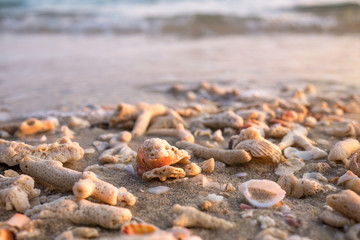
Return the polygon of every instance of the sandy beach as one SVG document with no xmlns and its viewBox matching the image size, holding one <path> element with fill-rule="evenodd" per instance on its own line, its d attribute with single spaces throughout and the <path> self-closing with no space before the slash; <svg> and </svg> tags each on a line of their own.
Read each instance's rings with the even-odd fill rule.
<svg viewBox="0 0 360 240">
<path fill-rule="evenodd" d="M 156 102 L 166 102 L 170 100 L 155 92 L 176 83 L 190 83 L 204 81 L 218 82 L 224 85 L 247 89 L 252 88 L 254 84 L 270 88 L 281 82 L 293 85 L 309 82 L 332 83 L 349 86 L 360 84 L 360 45 L 358 35 L 285 34 L 228 36 L 200 39 L 180 39 L 172 37 L 159 38 L 146 36 L 106 35 L 48 35 L 44 34 L 32 35 L 13 35 L 5 34 L 0 36 L 0 88 L 0 107 L 2 120 L 9 115 L 13 116 L 53 109 L 73 110 L 88 104 L 108 104 L 115 105 L 123 101 L 133 103 L 141 101 Z"/>
</svg>

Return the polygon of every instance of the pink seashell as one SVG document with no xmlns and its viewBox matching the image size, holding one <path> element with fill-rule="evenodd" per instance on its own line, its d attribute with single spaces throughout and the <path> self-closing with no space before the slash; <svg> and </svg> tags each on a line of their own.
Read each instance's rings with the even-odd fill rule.
<svg viewBox="0 0 360 240">
<path fill-rule="evenodd" d="M 258 180 L 254 179 L 245 182 L 239 186 L 239 190 L 244 196 L 251 205 L 262 208 L 270 207 L 279 202 L 285 197 L 286 192 L 275 182 L 268 180 Z"/>
</svg>

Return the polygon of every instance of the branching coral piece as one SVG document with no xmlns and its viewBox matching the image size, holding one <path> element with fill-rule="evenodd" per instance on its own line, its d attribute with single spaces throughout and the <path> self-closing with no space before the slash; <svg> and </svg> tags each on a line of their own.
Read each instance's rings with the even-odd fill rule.
<svg viewBox="0 0 360 240">
<path fill-rule="evenodd" d="M 76 161 L 82 159 L 85 151 L 81 148 L 77 142 L 73 142 L 67 138 L 63 138 L 58 141 L 52 144 L 42 144 L 37 146 L 33 146 L 20 142 L 11 141 L 7 141 L 0 139 L 0 153 L 1 157 L 0 159 L 0 163 L 4 163 L 9 166 L 13 166 L 18 164 L 23 158 L 29 155 L 49 160 L 53 160 L 58 161 L 63 163 L 65 162 Z"/>
<path fill-rule="evenodd" d="M 220 228 L 225 229 L 232 229 L 235 225 L 234 223 L 226 221 L 226 220 L 218 218 L 202 212 L 190 206 L 183 206 L 176 204 L 173 207 L 173 212 L 175 216 L 172 221 L 172 225 L 183 227 L 196 227 L 212 229 Z"/>
<path fill-rule="evenodd" d="M 349 163 L 349 157 L 354 153 L 360 149 L 360 144 L 358 140 L 354 139 L 347 139 L 336 143 L 331 149 L 329 154 L 328 159 L 331 162 L 338 161 L 342 161 L 345 165 L 346 167 Z"/>
<path fill-rule="evenodd" d="M 156 168 L 155 168 L 149 171 L 143 173 L 142 178 L 149 181 L 150 180 L 156 178 L 157 178 L 161 181 L 165 181 L 168 178 L 181 178 L 186 176 L 185 172 L 183 169 L 175 167 L 169 166 L 162 166 L 164 167 Z"/>
<path fill-rule="evenodd" d="M 34 188 L 34 180 L 30 177 L 26 175 L 20 175 L 12 177 L 5 177 L 0 174 L 0 204 L 5 205 L 5 209 L 8 210 L 16 209 L 16 211 L 23 212 L 27 210 L 30 206 L 29 200 L 40 195 L 40 190 Z"/>
<path fill-rule="evenodd" d="M 116 146 L 105 151 L 100 155 L 99 160 L 104 163 L 127 163 L 131 161 L 136 158 L 136 152 L 131 149 L 125 142 L 120 143 L 116 144 Z"/>
<path fill-rule="evenodd" d="M 214 115 L 210 115 L 206 116 L 202 119 L 202 123 L 207 127 L 214 129 L 222 129 L 227 127 L 236 128 L 240 128 L 243 124 L 243 118 L 231 111 L 228 111 Z"/>
<path fill-rule="evenodd" d="M 216 160 L 221 161 L 231 166 L 232 165 L 249 162 L 252 158 L 250 154 L 247 151 L 243 150 L 233 150 L 215 149 L 204 147 L 200 145 L 183 141 L 175 143 L 177 147 L 189 150 L 196 156 L 205 159 L 213 158 Z"/>
<path fill-rule="evenodd" d="M 33 177 L 37 180 L 43 181 L 56 187 L 67 190 L 72 190 L 73 185 L 81 178 L 82 173 L 74 170 L 63 167 L 62 163 L 57 161 L 47 160 L 43 160 L 32 156 L 28 156 L 21 161 L 20 166 L 21 170 L 25 173 Z"/>
<path fill-rule="evenodd" d="M 97 178 L 95 174 L 91 172 L 83 172 L 81 179 L 74 184 L 73 188 L 73 192 L 76 198 L 80 200 L 80 199 L 84 199 L 91 196 L 106 203 L 116 206 L 118 193 L 120 191 L 116 187 L 111 184 L 101 180 Z"/>
<path fill-rule="evenodd" d="M 335 210 L 341 213 L 346 216 L 355 220 L 360 223 L 360 196 L 351 190 L 345 190 L 341 192 L 340 193 L 328 195 L 326 199 L 326 203 Z"/>
<path fill-rule="evenodd" d="M 304 196 L 310 196 L 315 194 L 319 192 L 325 192 L 326 190 L 321 183 L 317 182 L 316 180 L 302 179 L 298 179 L 293 175 L 288 175 L 286 176 L 281 176 L 277 182 L 281 187 L 283 189 L 286 191 L 287 196 L 298 198 L 300 198 Z"/>
<path fill-rule="evenodd" d="M 127 104 L 120 104 L 117 111 L 114 114 L 111 120 L 112 123 L 115 127 L 119 123 L 127 121 L 136 119 L 136 121 L 132 131 L 132 135 L 136 137 L 137 136 L 141 136 L 145 133 L 148 126 L 152 118 L 157 116 L 166 114 L 167 109 L 163 104 L 158 104 L 150 105 L 146 103 L 140 103 L 135 106 Z"/>
<path fill-rule="evenodd" d="M 95 203 L 85 200 L 77 200 L 73 197 L 63 197 L 59 199 L 52 202 L 36 206 L 32 209 L 28 210 L 25 214 L 33 219 L 37 219 L 56 218 L 70 221 L 76 224 L 89 225 L 98 225 L 105 228 L 110 229 L 120 229 L 123 223 L 130 221 L 132 215 L 130 210 L 124 208 Z"/>
<path fill-rule="evenodd" d="M 286 148 L 295 144 L 296 143 L 302 146 L 305 146 L 306 143 L 302 142 L 305 140 L 309 140 L 298 136 L 306 136 L 308 133 L 305 127 L 298 127 L 290 132 L 284 136 L 282 140 L 279 144 L 280 149 L 282 150 Z"/>
<path fill-rule="evenodd" d="M 185 129 L 183 125 L 184 124 L 178 124 L 176 127 L 176 129 L 157 129 L 149 130 L 147 133 L 147 135 L 153 135 L 168 136 L 175 137 L 181 140 L 186 141 L 193 143 L 194 141 L 194 137 L 191 132 Z"/>
<path fill-rule="evenodd" d="M 37 133 L 54 130 L 56 128 L 55 127 L 54 123 L 50 120 L 39 120 L 35 118 L 30 118 L 25 121 L 20 125 L 18 135 L 20 136 L 24 136 L 31 135 Z"/>
</svg>

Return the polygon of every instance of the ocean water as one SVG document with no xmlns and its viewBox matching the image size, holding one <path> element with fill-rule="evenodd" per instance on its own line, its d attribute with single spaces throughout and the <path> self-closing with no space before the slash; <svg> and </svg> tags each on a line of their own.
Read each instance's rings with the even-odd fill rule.
<svg viewBox="0 0 360 240">
<path fill-rule="evenodd" d="M 157 34 L 170 33 L 195 36 L 206 36 L 226 34 L 269 32 L 312 32 L 353 33 L 360 32 L 360 0 L 341 1 L 336 0 L 227 0 L 96 0 L 0 0 L 0 33 L 12 32 L 17 33 L 82 33 L 91 34 L 104 33 L 115 34 L 138 33 Z"/>
</svg>

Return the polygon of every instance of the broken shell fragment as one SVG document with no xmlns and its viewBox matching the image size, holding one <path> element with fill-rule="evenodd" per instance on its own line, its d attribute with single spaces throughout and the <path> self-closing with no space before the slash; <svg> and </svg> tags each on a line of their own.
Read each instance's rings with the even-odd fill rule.
<svg viewBox="0 0 360 240">
<path fill-rule="evenodd" d="M 210 159 L 204 161 L 200 163 L 199 162 L 199 166 L 200 166 L 202 171 L 206 173 L 210 173 L 214 171 L 215 167 L 215 162 L 214 158 L 210 158 Z"/>
<path fill-rule="evenodd" d="M 329 154 L 328 159 L 331 162 L 338 161 L 342 161 L 345 165 L 346 166 L 348 165 L 349 157 L 354 153 L 360 149 L 360 144 L 358 140 L 354 139 L 347 139 L 336 143 L 331 149 Z"/>
<path fill-rule="evenodd" d="M 253 179 L 245 182 L 240 185 L 237 189 L 240 191 L 250 204 L 257 207 L 264 208 L 272 206 L 277 203 L 281 201 L 285 196 L 285 191 L 275 182 L 268 180 L 257 180 Z"/>
<path fill-rule="evenodd" d="M 360 151 L 359 151 L 355 153 L 351 159 L 349 165 L 349 169 L 355 174 L 360 177 Z"/>
<path fill-rule="evenodd" d="M 164 167 L 156 168 L 155 168 L 149 171 L 143 173 L 142 178 L 149 181 L 150 180 L 156 178 L 157 178 L 161 181 L 165 181 L 168 178 L 181 178 L 186 176 L 186 175 L 185 171 L 181 168 L 174 167 L 170 166 L 162 166 Z"/>
<path fill-rule="evenodd" d="M 201 173 L 201 168 L 195 163 L 189 163 L 191 164 L 187 164 L 184 168 L 186 175 L 187 176 L 193 176 L 197 175 Z"/>
<path fill-rule="evenodd" d="M 157 138 L 152 138 L 144 141 L 144 143 L 139 147 L 136 159 L 137 165 L 137 171 L 140 176 L 145 172 L 153 169 L 174 164 L 178 162 L 187 163 L 191 156 L 184 150 L 180 150 L 173 146 L 169 145 L 167 141 Z"/>
<path fill-rule="evenodd" d="M 358 222 L 360 222 L 360 196 L 351 190 L 345 190 L 341 192 L 340 193 L 328 195 L 326 199 L 326 203 L 335 210 L 341 213 L 345 216 L 353 219 L 357 221 Z"/>
<path fill-rule="evenodd" d="M 218 218 L 202 212 L 193 207 L 189 206 L 182 206 L 176 203 L 173 207 L 174 219 L 173 217 L 172 223 L 173 225 L 183 227 L 197 227 L 210 229 L 214 229 L 218 228 L 227 229 L 233 228 L 235 225 L 234 223 L 226 221 L 226 220 Z"/>
<path fill-rule="evenodd" d="M 126 235 L 144 235 L 154 233 L 157 229 L 154 225 L 147 223 L 141 223 L 131 222 L 123 225 L 121 229 L 121 232 Z"/>
<path fill-rule="evenodd" d="M 50 120 L 39 120 L 35 118 L 30 118 L 25 121 L 20 125 L 18 135 L 21 136 L 25 136 L 43 132 L 50 131 L 55 129 L 55 127 L 54 123 Z"/>
<path fill-rule="evenodd" d="M 360 194 L 360 179 L 357 175 L 353 174 L 349 169 L 346 173 L 339 178 L 337 184 L 339 185 L 343 185 L 348 189 L 350 189 L 359 194 Z"/>
</svg>

